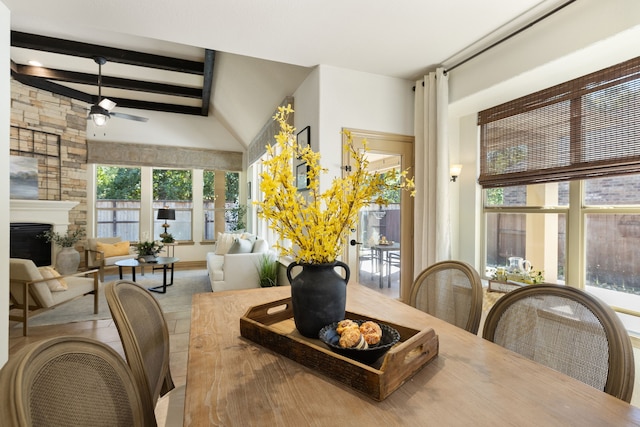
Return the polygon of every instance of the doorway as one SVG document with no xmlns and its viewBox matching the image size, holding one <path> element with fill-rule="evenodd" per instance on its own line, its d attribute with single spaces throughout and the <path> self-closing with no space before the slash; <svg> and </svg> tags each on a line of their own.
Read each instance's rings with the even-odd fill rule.
<svg viewBox="0 0 640 427">
<path fill-rule="evenodd" d="M 356 228 L 351 230 L 346 258 L 351 271 L 355 273 L 355 279 L 359 283 L 393 298 L 408 301 L 410 290 L 413 280 L 413 200 L 407 191 L 398 191 L 397 195 L 391 195 L 391 203 L 387 206 L 380 206 L 373 203 L 360 210 Z M 369 171 L 382 173 L 394 169 L 402 170 L 409 169 L 409 176 L 413 175 L 413 146 L 414 138 L 410 136 L 351 129 L 345 129 L 351 131 L 354 147 L 358 150 L 364 150 L 363 140 L 367 140 L 367 151 L 366 156 L 369 163 Z M 343 155 L 343 166 L 353 166 L 349 153 Z M 347 137 L 343 135 L 343 144 Z"/>
</svg>

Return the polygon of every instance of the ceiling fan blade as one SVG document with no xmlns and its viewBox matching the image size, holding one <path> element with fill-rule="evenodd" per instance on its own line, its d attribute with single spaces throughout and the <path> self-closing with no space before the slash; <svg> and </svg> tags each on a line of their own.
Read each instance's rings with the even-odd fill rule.
<svg viewBox="0 0 640 427">
<path fill-rule="evenodd" d="M 145 117 L 138 116 L 122 113 L 118 113 L 110 112 L 110 116 L 120 118 L 137 121 L 142 122 L 147 122 L 149 119 Z"/>
<path fill-rule="evenodd" d="M 104 98 L 97 104 L 108 111 L 111 111 L 116 105 L 116 103 L 107 98 Z"/>
</svg>

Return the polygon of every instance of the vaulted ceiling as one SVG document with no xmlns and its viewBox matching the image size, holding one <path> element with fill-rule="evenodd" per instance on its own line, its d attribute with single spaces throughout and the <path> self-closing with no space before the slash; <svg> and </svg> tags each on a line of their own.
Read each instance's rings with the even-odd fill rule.
<svg viewBox="0 0 640 427">
<path fill-rule="evenodd" d="M 102 67 L 103 96 L 118 102 L 115 110 L 130 108 L 214 117 L 246 148 L 285 96 L 293 94 L 314 66 L 320 64 L 412 80 L 437 65 L 451 66 L 481 50 L 496 40 L 567 2 L 562 0 L 453 0 L 449 1 L 413 0 L 392 4 L 381 0 L 329 0 L 322 2 L 286 2 L 282 0 L 247 0 L 232 2 L 220 0 L 186 0 L 182 2 L 113 0 L 103 4 L 70 0 L 0 0 L 10 9 L 12 21 L 12 74 L 17 79 L 32 85 L 46 86 L 53 92 L 66 91 L 91 105 L 97 101 L 97 65 L 92 57 L 101 56 L 108 60 Z M 44 64 L 44 70 L 28 66 L 29 59 L 37 59 Z"/>
<path fill-rule="evenodd" d="M 203 48 L 204 62 L 152 54 L 136 51 L 74 41 L 15 31 L 11 31 L 11 47 L 87 59 L 90 65 L 93 61 L 96 73 L 87 73 L 74 71 L 69 61 L 60 61 L 61 66 L 68 65 L 65 69 L 19 64 L 12 60 L 11 75 L 17 80 L 28 85 L 93 104 L 99 103 L 99 96 L 94 94 L 97 87 L 120 89 L 123 93 L 132 92 L 126 97 L 110 97 L 119 106 L 147 110 L 208 116 L 210 104 L 215 60 L 215 51 Z M 139 76 L 137 79 L 117 77 L 99 74 L 99 64 L 101 60 L 106 62 L 182 74 L 186 80 L 191 76 L 197 76 L 198 86 L 154 81 L 150 79 L 150 72 L 145 70 L 130 74 Z M 173 103 L 144 100 L 147 94 L 159 94 L 175 98 Z M 88 85 L 92 87 L 91 91 L 85 91 L 76 87 Z M 39 55 L 30 51 L 30 55 Z"/>
</svg>

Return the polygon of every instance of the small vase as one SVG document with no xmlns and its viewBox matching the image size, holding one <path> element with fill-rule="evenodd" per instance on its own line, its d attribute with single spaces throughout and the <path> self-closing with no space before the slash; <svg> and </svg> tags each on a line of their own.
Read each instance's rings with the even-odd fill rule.
<svg viewBox="0 0 640 427">
<path fill-rule="evenodd" d="M 296 328 L 303 336 L 311 338 L 318 338 L 318 333 L 324 326 L 344 319 L 346 306 L 346 288 L 350 275 L 349 267 L 344 262 L 336 261 L 335 263 L 317 264 L 301 264 L 294 262 L 289 265 L 286 273 L 291 286 L 292 306 Z M 295 266 L 302 266 L 302 271 L 292 279 L 291 271 Z M 344 278 L 335 271 L 335 267 L 342 267 L 345 271 Z"/>
<path fill-rule="evenodd" d="M 156 256 L 154 255 L 144 255 L 140 258 L 144 260 L 143 261 L 148 263 L 152 263 L 156 261 Z"/>
<path fill-rule="evenodd" d="M 71 247 L 62 247 L 56 256 L 56 263 L 55 268 L 61 275 L 65 275 L 74 273 L 77 271 L 80 261 L 80 254 L 75 248 Z"/>
</svg>

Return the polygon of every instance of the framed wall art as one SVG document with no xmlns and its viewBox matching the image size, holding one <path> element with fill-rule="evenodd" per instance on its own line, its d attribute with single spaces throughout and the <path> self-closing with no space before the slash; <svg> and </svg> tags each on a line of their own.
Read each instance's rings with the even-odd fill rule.
<svg viewBox="0 0 640 427">
<path fill-rule="evenodd" d="M 309 168 L 306 162 L 304 162 L 296 166 L 296 186 L 298 190 L 307 190 L 309 183 L 308 174 Z"/>
<path fill-rule="evenodd" d="M 299 132 L 298 132 L 296 137 L 298 146 L 302 149 L 306 148 L 306 147 L 310 146 L 310 126 L 307 126 Z"/>
<path fill-rule="evenodd" d="M 16 156 L 10 155 L 10 199 L 38 199 L 38 158 Z"/>
</svg>

